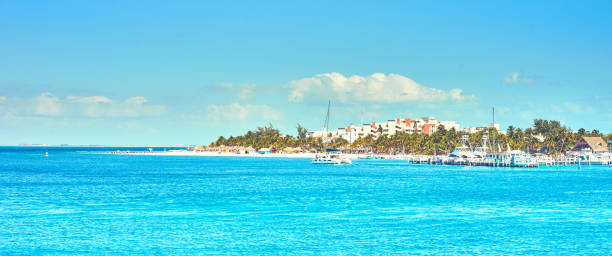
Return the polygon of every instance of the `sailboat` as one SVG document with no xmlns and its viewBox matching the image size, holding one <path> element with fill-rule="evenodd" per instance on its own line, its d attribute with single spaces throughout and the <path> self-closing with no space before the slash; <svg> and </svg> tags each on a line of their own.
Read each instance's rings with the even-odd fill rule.
<svg viewBox="0 0 612 256">
<path fill-rule="evenodd" d="M 340 150 L 334 149 L 326 149 L 325 153 L 321 154 L 316 154 L 315 156 L 311 161 L 311 163 L 316 164 L 352 164 L 352 161 L 347 157 L 341 154 Z M 328 133 L 327 129 L 329 126 L 331 100 L 328 104 L 327 114 L 323 128 L 322 140 L 323 146 L 329 143 Z"/>
</svg>

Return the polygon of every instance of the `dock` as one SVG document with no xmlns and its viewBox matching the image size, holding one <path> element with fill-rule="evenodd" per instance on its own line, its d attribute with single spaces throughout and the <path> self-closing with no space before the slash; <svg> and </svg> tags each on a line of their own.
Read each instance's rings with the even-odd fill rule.
<svg viewBox="0 0 612 256">
<path fill-rule="evenodd" d="M 474 166 L 497 167 L 528 168 L 550 167 L 555 166 L 573 166 L 571 165 L 580 166 L 612 166 L 612 160 L 602 161 L 588 161 L 572 159 L 565 159 L 561 158 L 550 161 L 539 161 L 535 158 L 534 161 L 526 161 L 516 162 L 511 159 L 504 159 L 500 161 L 488 161 L 476 158 L 471 159 L 469 158 L 464 159 L 442 158 L 434 156 L 420 156 L 411 158 L 408 160 L 410 164 L 427 165 L 439 165 L 462 166 Z"/>
</svg>

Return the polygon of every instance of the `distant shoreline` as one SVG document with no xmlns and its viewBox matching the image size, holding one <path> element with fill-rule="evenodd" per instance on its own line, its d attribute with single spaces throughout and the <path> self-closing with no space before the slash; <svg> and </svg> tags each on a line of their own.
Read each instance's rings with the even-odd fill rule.
<svg viewBox="0 0 612 256">
<path fill-rule="evenodd" d="M 154 152 L 125 152 L 110 152 L 111 154 L 130 155 L 141 155 L 164 156 L 191 156 L 214 157 L 256 157 L 279 158 L 312 158 L 316 155 L 313 153 L 294 153 L 290 154 L 284 153 L 277 153 L 263 154 L 255 153 L 243 154 L 239 154 L 228 152 L 207 152 L 185 151 L 176 151 Z"/>
<path fill-rule="evenodd" d="M 0 145 L 0 147 L 93 147 L 101 147 L 120 148 L 139 147 L 146 148 L 165 148 L 163 147 L 170 148 L 187 148 L 190 146 L 178 146 L 174 145 L 168 146 L 162 146 L 132 145 Z"/>
<path fill-rule="evenodd" d="M 110 154 L 129 155 L 139 155 L 162 156 L 184 156 L 207 157 L 250 157 L 273 158 L 314 158 L 316 154 L 321 154 L 319 153 L 270 153 L 264 154 L 256 153 L 242 154 L 238 154 L 230 152 L 215 152 L 205 151 L 201 152 L 191 151 L 184 151 L 146 152 L 126 152 L 122 151 L 120 152 L 109 152 Z M 352 159 L 364 158 L 373 154 L 342 154 Z M 376 155 L 379 156 L 384 156 L 389 157 L 386 159 L 401 159 L 401 156 Z"/>
</svg>

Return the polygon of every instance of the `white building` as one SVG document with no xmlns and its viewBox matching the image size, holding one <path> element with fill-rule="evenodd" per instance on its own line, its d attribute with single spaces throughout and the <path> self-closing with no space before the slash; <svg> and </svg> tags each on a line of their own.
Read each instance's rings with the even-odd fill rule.
<svg viewBox="0 0 612 256">
<path fill-rule="evenodd" d="M 417 133 L 422 133 L 428 135 L 433 134 L 440 126 L 444 126 L 448 130 L 453 128 L 459 132 L 460 127 L 455 121 L 439 121 L 432 117 L 422 117 L 424 118 L 414 120 L 409 118 L 398 118 L 381 122 L 372 122 L 367 124 L 357 125 L 352 124 L 346 127 L 335 130 L 328 131 L 329 139 L 342 138 L 352 143 L 357 139 L 366 137 L 369 135 L 375 139 L 382 135 L 386 135 L 391 136 L 401 132 L 410 134 Z M 323 131 L 312 131 L 308 133 L 308 137 L 321 138 L 323 137 Z"/>
<path fill-rule="evenodd" d="M 473 134 L 471 133 L 476 133 L 482 131 L 484 131 L 488 129 L 493 128 L 498 131 L 498 133 L 506 134 L 505 133 L 505 131 L 501 131 L 500 129 L 500 125 L 496 123 L 495 124 L 491 123 L 486 127 L 469 127 L 461 128 L 460 131 L 463 132 Z"/>
</svg>

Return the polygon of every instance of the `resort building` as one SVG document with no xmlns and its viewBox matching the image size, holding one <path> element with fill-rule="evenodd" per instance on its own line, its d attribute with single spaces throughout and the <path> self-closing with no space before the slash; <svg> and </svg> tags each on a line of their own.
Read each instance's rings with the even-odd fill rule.
<svg viewBox="0 0 612 256">
<path fill-rule="evenodd" d="M 570 151 L 582 151 L 584 150 L 589 151 L 594 153 L 607 152 L 608 150 L 608 145 L 602 137 L 582 137 L 576 144 L 572 150 Z"/>
<path fill-rule="evenodd" d="M 433 134 L 439 127 L 444 126 L 447 130 L 453 128 L 458 131 L 460 130 L 460 125 L 453 121 L 439 121 L 432 117 L 424 117 L 420 119 L 398 118 L 381 122 L 373 122 L 360 125 L 351 124 L 348 126 L 339 128 L 335 130 L 327 130 L 327 136 L 323 136 L 323 131 L 310 131 L 307 136 L 309 137 L 330 139 L 341 138 L 347 140 L 350 144 L 359 138 L 368 137 L 368 135 L 375 139 L 383 135 L 391 136 L 401 132 L 410 134 L 417 133 L 422 133 L 428 135 Z"/>
<path fill-rule="evenodd" d="M 499 132 L 505 134 L 505 131 L 501 131 L 500 129 L 500 125 L 496 123 L 491 123 L 487 125 L 489 126 L 477 127 L 467 127 L 459 129 L 462 132 L 473 134 L 478 132 L 493 128 Z"/>
<path fill-rule="evenodd" d="M 435 117 L 423 117 L 419 119 L 403 118 L 397 118 L 390 120 L 379 122 L 373 122 L 359 125 L 351 124 L 345 127 L 340 127 L 335 130 L 331 129 L 326 130 L 328 135 L 324 136 L 323 131 L 312 131 L 308 132 L 307 137 L 318 138 L 324 138 L 327 140 L 332 140 L 338 138 L 344 139 L 351 143 L 360 138 L 370 136 L 375 139 L 383 135 L 391 136 L 401 132 L 410 134 L 419 133 L 430 135 L 438 130 L 442 126 L 447 130 L 454 129 L 457 131 L 468 133 L 475 133 L 492 128 L 496 129 L 500 133 L 506 133 L 500 130 L 500 125 L 496 123 L 492 123 L 482 127 L 469 127 L 461 128 L 459 124 L 454 121 L 444 121 L 436 120 Z"/>
</svg>

